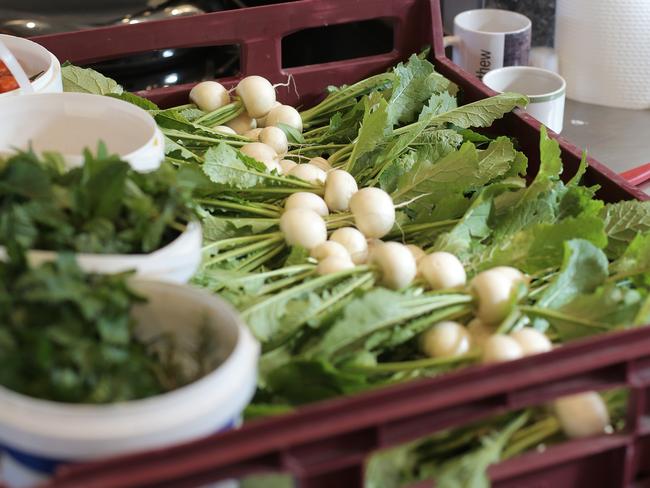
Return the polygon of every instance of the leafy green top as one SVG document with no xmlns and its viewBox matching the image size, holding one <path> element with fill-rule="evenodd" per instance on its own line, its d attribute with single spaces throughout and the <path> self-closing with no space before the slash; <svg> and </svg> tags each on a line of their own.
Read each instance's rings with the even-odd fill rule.
<svg viewBox="0 0 650 488">
<path fill-rule="evenodd" d="M 46 154 L 41 161 L 31 152 L 18 153 L 4 160 L 0 159 L 0 243 L 11 250 L 18 246 L 24 249 L 64 250 L 95 253 L 144 253 L 154 251 L 174 239 L 187 221 L 193 217 L 190 189 L 178 179 L 177 172 L 167 165 L 152 173 L 142 174 L 132 170 L 128 164 L 110 155 L 101 144 L 97 156 L 85 151 L 85 163 L 80 167 L 66 170 L 63 160 L 55 154 Z"/>
<path fill-rule="evenodd" d="M 129 314 L 132 304 L 144 301 L 126 285 L 128 274 L 110 275 L 88 275 L 83 273 L 75 262 L 73 255 L 59 255 L 59 260 L 31 269 L 20 259 L 0 263 L 0 356 L 2 360 L 0 371 L 0 384 L 18 392 L 35 397 L 64 402 L 102 403 L 131 400 L 155 395 L 167 390 L 163 384 L 160 363 L 133 334 L 134 324 Z"/>
</svg>

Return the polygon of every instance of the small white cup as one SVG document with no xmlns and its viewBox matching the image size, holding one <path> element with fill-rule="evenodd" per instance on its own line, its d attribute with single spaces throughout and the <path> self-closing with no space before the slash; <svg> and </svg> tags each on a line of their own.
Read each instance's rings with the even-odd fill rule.
<svg viewBox="0 0 650 488">
<path fill-rule="evenodd" d="M 54 55 L 40 45 L 30 40 L 12 36 L 0 34 L 0 40 L 12 53 L 16 58 L 28 76 L 34 76 L 40 73 L 43 73 L 31 83 L 34 93 L 62 93 L 62 76 L 60 63 Z M 0 94 L 0 99 L 11 97 L 24 94 L 23 90 L 18 89 Z"/>
<path fill-rule="evenodd" d="M 453 62 L 468 71 L 481 78 L 490 70 L 506 66 L 528 65 L 528 61 L 530 50 L 532 25 L 529 18 L 519 13 L 506 10 L 492 9 L 479 9 L 462 12 L 454 18 L 454 35 L 445 39 L 445 45 L 453 46 Z"/>
<path fill-rule="evenodd" d="M 526 95 L 530 101 L 525 110 L 547 127 L 557 133 L 562 132 L 565 101 L 566 81 L 559 75 L 549 70 L 535 67 L 518 66 L 500 68 L 489 72 L 483 77 L 483 83 L 492 89 L 500 93 L 507 92 L 514 92 Z"/>
</svg>

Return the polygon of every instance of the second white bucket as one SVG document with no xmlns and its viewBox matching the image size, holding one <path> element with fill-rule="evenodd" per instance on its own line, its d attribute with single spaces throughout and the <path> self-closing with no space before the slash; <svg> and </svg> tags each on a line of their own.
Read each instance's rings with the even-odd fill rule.
<svg viewBox="0 0 650 488">
<path fill-rule="evenodd" d="M 155 121 L 146 111 L 130 103 L 106 96 L 78 93 L 39 93 L 26 96 L 0 99 L 0 154 L 32 148 L 36 152 L 52 151 L 61 153 L 68 164 L 73 166 L 82 164 L 84 148 L 95 152 L 100 141 L 104 142 L 110 154 L 118 154 L 121 159 L 129 163 L 135 170 L 144 172 L 156 170 L 164 159 L 164 138 Z"/>
</svg>

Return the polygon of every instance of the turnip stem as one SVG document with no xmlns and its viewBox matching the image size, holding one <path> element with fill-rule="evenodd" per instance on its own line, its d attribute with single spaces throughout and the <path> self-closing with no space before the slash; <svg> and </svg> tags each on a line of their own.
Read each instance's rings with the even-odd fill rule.
<svg viewBox="0 0 650 488">
<path fill-rule="evenodd" d="M 169 108 L 170 109 L 165 109 L 168 110 L 177 111 L 181 111 L 186 109 L 195 108 L 193 109 L 198 109 L 198 107 L 193 103 L 189 103 L 187 104 L 181 105 Z"/>
<path fill-rule="evenodd" d="M 265 263 L 269 261 L 282 252 L 285 248 L 284 242 L 281 244 L 252 256 L 239 265 L 238 270 L 246 272 L 250 272 L 258 268 Z"/>
<path fill-rule="evenodd" d="M 462 219 L 449 219 L 447 220 L 443 220 L 432 222 L 409 224 L 404 225 L 389 234 L 388 238 L 394 238 L 400 236 L 412 235 L 424 231 L 442 228 L 451 227 L 458 223 Z"/>
<path fill-rule="evenodd" d="M 432 368 L 476 361 L 480 356 L 475 352 L 471 352 L 463 355 L 450 357 L 432 358 L 428 358 L 410 361 L 390 362 L 380 363 L 374 366 L 364 367 L 356 366 L 350 369 L 373 373 L 389 373 L 414 370 L 415 369 Z"/>
<path fill-rule="evenodd" d="M 204 252 L 215 247 L 221 248 L 222 247 L 230 247 L 241 244 L 263 240 L 267 238 L 272 237 L 279 235 L 279 232 L 274 232 L 272 233 L 261 234 L 255 235 L 238 237 L 219 240 L 211 242 L 203 246 L 202 251 Z"/>
<path fill-rule="evenodd" d="M 558 311 L 549 309 L 522 305 L 519 307 L 520 311 L 536 316 L 559 320 L 591 328 L 596 328 L 604 330 L 611 329 L 608 325 L 568 315 Z"/>
<path fill-rule="evenodd" d="M 327 275 L 321 276 L 312 280 L 305 282 L 298 286 L 285 290 L 262 301 L 256 303 L 250 307 L 242 311 L 242 316 L 248 316 L 254 311 L 271 303 L 277 301 L 282 301 L 287 299 L 287 297 L 298 295 L 310 289 L 316 289 L 345 277 L 369 269 L 365 266 L 356 266 L 358 267 Z"/>
<path fill-rule="evenodd" d="M 520 453 L 525 451 L 560 432 L 560 426 L 558 421 L 554 416 L 550 416 L 526 428 L 520 430 L 517 434 L 522 434 L 516 438 L 514 434 L 510 443 L 501 456 L 502 460 L 508 459 Z"/>
<path fill-rule="evenodd" d="M 315 268 L 300 274 L 288 277 L 269 284 L 261 288 L 258 293 L 260 295 L 265 295 L 287 287 L 288 286 L 298 282 L 302 281 L 306 278 L 314 274 Z"/>
<path fill-rule="evenodd" d="M 244 277 L 237 280 L 239 282 L 252 280 L 265 279 L 270 278 L 276 276 L 286 276 L 311 270 L 315 269 L 315 265 L 307 264 L 303 265 L 297 265 L 285 267 L 270 271 L 266 272 L 252 274 L 251 276 Z"/>
<path fill-rule="evenodd" d="M 354 97 L 355 98 L 371 91 L 393 80 L 395 76 L 391 73 L 382 73 L 370 77 L 331 94 L 320 103 L 311 109 L 304 111 L 300 114 L 304 124 L 310 122 L 321 115 L 332 111 Z"/>
<path fill-rule="evenodd" d="M 206 261 L 204 266 L 210 266 L 229 259 L 245 255 L 256 250 L 267 247 L 283 239 L 283 236 L 279 235 L 277 236 L 268 238 L 262 241 L 242 247 L 233 250 L 216 256 Z"/>
<path fill-rule="evenodd" d="M 207 113 L 194 121 L 195 124 L 200 125 L 206 125 L 211 127 L 222 124 L 232 119 L 233 119 L 244 111 L 243 104 L 238 100 L 217 109 L 212 112 Z"/>
<path fill-rule="evenodd" d="M 239 210 L 245 212 L 273 218 L 279 218 L 279 212 L 255 207 L 251 205 L 247 205 L 239 204 L 225 200 L 214 199 L 210 198 L 198 198 L 194 200 L 199 203 L 226 209 Z"/>
<path fill-rule="evenodd" d="M 335 148 L 340 148 L 347 147 L 347 144 L 327 144 L 317 145 L 301 144 L 295 149 L 293 149 L 286 154 L 292 155 L 295 154 L 299 154 L 302 152 L 316 150 L 325 150 Z"/>
<path fill-rule="evenodd" d="M 246 191 L 249 193 L 268 193 L 289 194 L 308 191 L 315 194 L 319 195 L 323 195 L 324 189 L 321 187 L 306 186 L 301 188 L 283 188 L 279 187 L 275 188 L 253 188 Z"/>
</svg>

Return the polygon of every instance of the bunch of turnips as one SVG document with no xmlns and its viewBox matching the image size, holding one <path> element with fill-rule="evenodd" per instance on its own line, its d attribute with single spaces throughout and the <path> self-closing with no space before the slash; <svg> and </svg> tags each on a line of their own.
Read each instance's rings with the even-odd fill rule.
<svg viewBox="0 0 650 488">
<path fill-rule="evenodd" d="M 224 124 L 213 128 L 225 135 L 242 136 L 244 141 L 238 148 L 242 154 L 263 164 L 269 173 L 293 177 L 313 185 L 314 191 L 296 191 L 283 199 L 279 219 L 279 229 L 287 245 L 307 249 L 311 261 L 316 263 L 315 273 L 321 276 L 348 273 L 356 267 L 375 272 L 377 284 L 393 290 L 402 290 L 415 283 L 429 290 L 467 292 L 473 299 L 475 317 L 469 319 L 466 325 L 456 321 L 445 320 L 435 324 L 421 334 L 421 351 L 431 358 L 461 357 L 478 350 L 484 362 L 501 362 L 551 350 L 552 344 L 545 334 L 531 327 L 521 328 L 509 334 L 499 333 L 498 327 L 508 315 L 518 288 L 526 288 L 531 279 L 515 267 L 497 266 L 479 273 L 468 283 L 466 270 L 457 255 L 444 251 L 425 252 L 419 245 L 383 239 L 396 229 L 396 207 L 389 193 L 376 186 L 360 188 L 354 175 L 322 156 L 304 157 L 287 154 L 290 144 L 282 124 L 300 132 L 304 129 L 301 115 L 295 108 L 278 103 L 274 86 L 262 76 L 247 76 L 233 89 L 243 111 Z M 230 93 L 219 82 L 207 81 L 196 85 L 190 92 L 190 100 L 201 110 L 208 114 L 217 112 L 233 102 Z M 354 225 L 328 226 L 328 221 Z"/>
<path fill-rule="evenodd" d="M 580 183 L 587 168 L 586 157 L 577 168 L 564 168 L 558 143 L 541 128 L 539 154 L 523 154 L 514 138 L 494 135 L 489 126 L 528 99 L 512 92 L 468 103 L 456 85 L 438 73 L 424 55 L 415 55 L 391 69 L 345 86 L 329 87 L 323 100 L 312 108 L 282 105 L 273 84 L 260 76 L 248 76 L 230 91 L 213 81 L 196 84 L 186 105 L 163 109 L 136 97 L 132 98 L 149 109 L 165 137 L 166 160 L 191 181 L 204 235 L 202 266 L 192 282 L 230 301 L 262 346 L 257 393 L 248 414 L 255 416 L 291 409 L 298 405 L 419 378 L 435 376 L 478 363 L 501 363 L 545 352 L 580 337 L 649 324 L 650 204 L 633 201 L 606 203 L 598 200 L 595 187 Z M 569 438 L 609 433 L 622 417 L 623 395 L 587 392 L 558 399 L 551 404 L 526 409 L 509 434 L 517 438 L 502 452 L 489 453 L 490 459 L 504 459 L 557 439 L 562 429 Z M 462 445 L 436 445 L 436 449 L 411 450 L 412 466 L 432 465 L 450 474 L 448 461 L 465 474 L 484 477 L 485 463 L 476 463 L 476 447 L 490 449 L 501 442 L 483 442 L 485 429 L 464 429 Z M 510 430 L 511 421 L 488 422 L 491 428 Z M 528 155 L 539 161 L 534 174 L 528 174 Z M 545 361 L 540 357 L 528 360 L 527 367 Z"/>
</svg>

